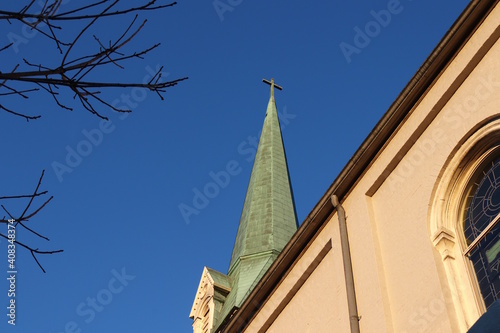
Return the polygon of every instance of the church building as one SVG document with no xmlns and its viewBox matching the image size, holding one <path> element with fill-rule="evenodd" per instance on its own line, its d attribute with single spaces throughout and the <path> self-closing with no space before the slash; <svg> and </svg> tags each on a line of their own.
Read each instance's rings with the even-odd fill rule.
<svg viewBox="0 0 500 333">
<path fill-rule="evenodd" d="M 204 267 L 191 312 L 194 333 L 254 332 L 259 333 L 388 332 L 401 333 L 426 332 L 457 333 L 500 332 L 500 0 L 472 0 L 370 133 L 298 229 L 293 195 L 273 91 L 281 88 L 270 80 L 271 94 L 243 208 L 228 271 L 224 273 Z"/>
</svg>

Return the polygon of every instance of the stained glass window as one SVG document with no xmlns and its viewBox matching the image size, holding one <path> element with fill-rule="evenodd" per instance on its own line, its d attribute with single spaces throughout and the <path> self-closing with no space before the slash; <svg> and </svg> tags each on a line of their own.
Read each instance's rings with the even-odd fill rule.
<svg viewBox="0 0 500 333">
<path fill-rule="evenodd" d="M 468 248 L 466 254 L 468 255 L 474 269 L 482 296 L 487 309 L 495 300 L 500 299 L 500 223 L 497 222 L 500 220 L 500 158 L 497 158 L 484 168 L 472 190 L 466 210 L 464 222 L 464 234 Z"/>
</svg>

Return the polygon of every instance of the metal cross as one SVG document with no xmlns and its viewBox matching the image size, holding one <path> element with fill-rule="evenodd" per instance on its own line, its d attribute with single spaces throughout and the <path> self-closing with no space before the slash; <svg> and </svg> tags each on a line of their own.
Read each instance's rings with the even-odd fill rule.
<svg viewBox="0 0 500 333">
<path fill-rule="evenodd" d="M 271 97 L 275 98 L 274 97 L 274 90 L 275 86 L 278 90 L 280 90 L 284 89 L 280 86 L 275 84 L 273 78 L 271 78 L 271 81 L 265 79 L 261 80 L 265 83 L 270 85 L 271 87 Z"/>
</svg>

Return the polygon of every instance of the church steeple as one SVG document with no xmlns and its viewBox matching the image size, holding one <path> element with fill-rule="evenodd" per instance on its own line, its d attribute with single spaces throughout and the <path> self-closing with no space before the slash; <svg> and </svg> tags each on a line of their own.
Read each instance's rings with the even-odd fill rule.
<svg viewBox="0 0 500 333">
<path fill-rule="evenodd" d="M 274 88 L 283 89 L 272 81 L 262 80 L 271 85 L 271 92 L 264 123 L 246 195 L 228 273 L 232 275 L 233 271 L 241 258 L 258 254 L 280 252 L 297 229 L 297 221 L 294 202 L 286 158 L 274 95 Z"/>
<path fill-rule="evenodd" d="M 214 332 L 223 320 L 241 305 L 294 234 L 298 226 L 293 195 L 274 95 L 274 89 L 283 90 L 272 80 L 262 80 L 270 85 L 270 97 L 244 203 L 227 275 L 207 268 L 205 269 L 191 313 L 190 317 L 194 319 L 193 325 L 194 333 L 203 332 Z"/>
<path fill-rule="evenodd" d="M 239 308 L 249 294 L 294 234 L 298 226 L 293 195 L 282 137 L 274 95 L 274 88 L 281 90 L 283 89 L 272 81 L 262 80 L 271 85 L 271 93 L 245 199 L 227 276 L 231 282 L 231 290 L 225 301 L 220 315 L 221 320 L 235 308 Z"/>
</svg>

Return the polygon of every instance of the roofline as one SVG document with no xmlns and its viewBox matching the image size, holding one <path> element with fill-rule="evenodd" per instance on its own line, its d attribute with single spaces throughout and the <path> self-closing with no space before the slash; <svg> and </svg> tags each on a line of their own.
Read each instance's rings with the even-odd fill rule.
<svg viewBox="0 0 500 333">
<path fill-rule="evenodd" d="M 330 199 L 333 194 L 338 195 L 339 201 L 343 199 L 367 168 L 393 133 L 408 115 L 413 106 L 433 83 L 467 41 L 490 11 L 500 0 L 472 0 L 445 35 L 373 129 L 316 205 L 305 219 L 297 231 L 240 308 L 231 318 L 218 328 L 217 332 L 234 332 L 242 330 L 249 322 L 296 260 L 301 254 L 304 247 L 312 240 L 328 218 L 335 211 Z"/>
</svg>

